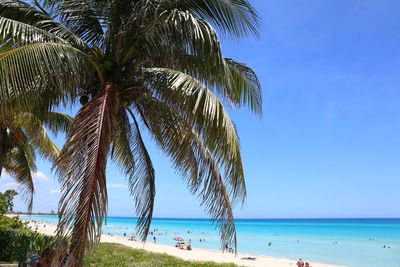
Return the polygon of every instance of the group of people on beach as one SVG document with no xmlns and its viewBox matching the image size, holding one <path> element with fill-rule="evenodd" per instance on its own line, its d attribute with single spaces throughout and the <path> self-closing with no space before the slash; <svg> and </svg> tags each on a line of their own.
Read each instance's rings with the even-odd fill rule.
<svg viewBox="0 0 400 267">
<path fill-rule="evenodd" d="M 187 244 L 186 243 L 182 241 L 178 241 L 175 246 L 176 247 L 183 250 L 192 250 L 192 242 L 190 238 Z"/>
<path fill-rule="evenodd" d="M 307 261 L 305 264 L 301 258 L 297 261 L 297 264 L 295 264 L 299 267 L 312 267 Z"/>
<path fill-rule="evenodd" d="M 228 251 L 230 253 L 234 253 L 234 249 L 228 246 L 228 245 L 226 242 L 224 249 L 225 247 L 225 251 Z"/>
</svg>

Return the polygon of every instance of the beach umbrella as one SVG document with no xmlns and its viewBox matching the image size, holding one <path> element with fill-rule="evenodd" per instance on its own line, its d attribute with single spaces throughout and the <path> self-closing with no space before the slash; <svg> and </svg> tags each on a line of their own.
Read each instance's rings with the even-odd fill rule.
<svg viewBox="0 0 400 267">
<path fill-rule="evenodd" d="M 185 240 L 181 237 L 175 237 L 174 240 L 177 241 L 182 241 Z"/>
</svg>

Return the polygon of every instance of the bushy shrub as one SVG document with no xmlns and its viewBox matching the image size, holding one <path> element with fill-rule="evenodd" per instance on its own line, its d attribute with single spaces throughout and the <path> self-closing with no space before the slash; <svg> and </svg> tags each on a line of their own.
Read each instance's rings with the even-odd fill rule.
<svg viewBox="0 0 400 267">
<path fill-rule="evenodd" d="M 33 231 L 26 228 L 14 229 L 6 229 L 0 227 L 0 261 L 7 262 L 19 262 L 21 267 L 26 260 L 27 254 L 30 252 L 40 255 L 43 250 L 48 247 L 52 247 L 54 243 L 54 237 L 48 236 L 43 235 Z"/>
<path fill-rule="evenodd" d="M 0 228 L 7 229 L 15 229 L 26 228 L 27 223 L 26 223 L 22 221 L 17 217 L 9 217 L 4 215 L 0 215 Z"/>
<path fill-rule="evenodd" d="M 18 193 L 14 190 L 6 190 L 4 193 L 0 192 L 0 215 L 2 215 L 8 212 L 13 212 L 13 200 L 16 195 L 18 195 Z"/>
</svg>

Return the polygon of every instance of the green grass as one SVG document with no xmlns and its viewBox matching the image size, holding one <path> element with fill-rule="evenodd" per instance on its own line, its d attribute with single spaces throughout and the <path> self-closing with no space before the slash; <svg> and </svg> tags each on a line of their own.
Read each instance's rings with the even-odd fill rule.
<svg viewBox="0 0 400 267">
<path fill-rule="evenodd" d="M 94 266 L 104 266 L 133 267 L 159 267 L 157 266 L 167 267 L 238 267 L 234 264 L 219 264 L 211 262 L 199 262 L 185 261 L 175 257 L 164 254 L 150 252 L 140 249 L 133 249 L 122 245 L 109 243 L 100 243 L 94 247 L 86 254 L 85 261 L 85 267 Z"/>
</svg>

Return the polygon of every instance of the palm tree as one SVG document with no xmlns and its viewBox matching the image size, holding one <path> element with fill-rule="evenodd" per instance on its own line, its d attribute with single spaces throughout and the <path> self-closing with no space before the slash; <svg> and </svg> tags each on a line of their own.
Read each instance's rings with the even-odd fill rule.
<svg viewBox="0 0 400 267">
<path fill-rule="evenodd" d="M 47 112 L 39 117 L 31 112 L 16 111 L 6 114 L 1 114 L 0 119 L 0 178 L 3 169 L 8 172 L 10 176 L 14 178 L 21 187 L 21 194 L 27 198 L 29 213 L 32 209 L 34 191 L 34 186 L 32 174 L 37 170 L 35 162 L 36 153 L 54 162 L 59 154 L 59 150 L 49 137 L 45 128 L 49 128 L 55 135 L 60 130 L 66 131 L 72 119 L 68 116 L 60 113 L 52 112 Z"/>
<path fill-rule="evenodd" d="M 73 102 L 79 98 L 83 106 L 76 115 L 66 142 L 57 161 L 56 169 L 62 184 L 62 195 L 59 206 L 58 236 L 72 236 L 68 265 L 81 266 L 87 241 L 98 241 L 103 220 L 107 212 L 106 163 L 109 154 L 126 176 L 139 218 L 137 229 L 145 242 L 152 218 L 155 190 L 155 170 L 142 137 L 143 128 L 171 159 L 176 169 L 181 173 L 191 192 L 198 194 L 203 206 L 220 228 L 221 244 L 236 247 L 236 234 L 232 207 L 232 203 L 243 202 L 246 195 L 244 174 L 237 131 L 223 104 L 236 108 L 248 107 L 256 114 L 262 113 L 262 96 L 259 81 L 255 73 L 245 65 L 223 56 L 217 32 L 229 38 L 238 38 L 258 34 L 258 16 L 247 0 L 51 0 L 33 1 L 33 5 L 17 0 L 2 0 L 0 4 L 0 50 L 6 51 L 0 54 L 0 101 L 7 110 L 8 103 L 17 101 L 21 106 L 26 106 L 27 100 L 34 104 L 44 98 L 49 100 L 50 106 L 66 100 Z"/>
</svg>

